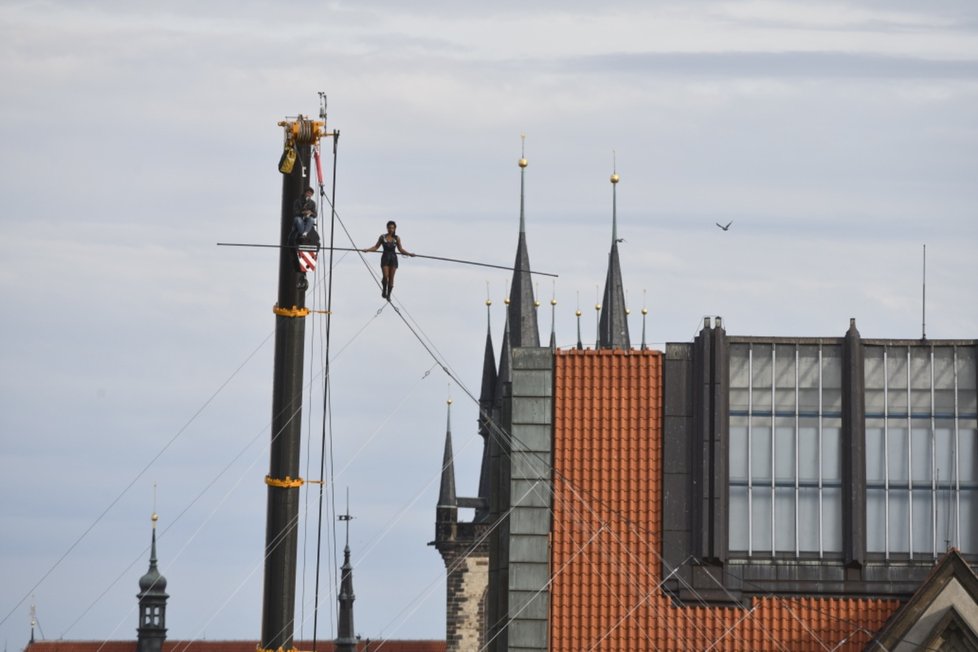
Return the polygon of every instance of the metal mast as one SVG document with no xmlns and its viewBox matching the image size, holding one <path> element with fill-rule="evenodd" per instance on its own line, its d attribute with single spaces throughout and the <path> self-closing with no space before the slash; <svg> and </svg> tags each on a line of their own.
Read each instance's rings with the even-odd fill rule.
<svg viewBox="0 0 978 652">
<path fill-rule="evenodd" d="M 285 152 L 279 167 L 283 177 L 282 193 L 278 299 L 273 309 L 276 319 L 270 469 L 265 481 L 268 486 L 261 643 L 261 650 L 289 652 L 293 649 L 297 549 L 298 539 L 299 489 L 303 482 L 299 475 L 304 344 L 304 319 L 310 311 L 304 306 L 308 281 L 298 265 L 295 246 L 289 246 L 289 235 L 292 229 L 293 203 L 303 195 L 310 182 L 311 150 L 325 134 L 325 117 L 321 122 L 299 116 L 279 123 L 285 133 Z"/>
</svg>

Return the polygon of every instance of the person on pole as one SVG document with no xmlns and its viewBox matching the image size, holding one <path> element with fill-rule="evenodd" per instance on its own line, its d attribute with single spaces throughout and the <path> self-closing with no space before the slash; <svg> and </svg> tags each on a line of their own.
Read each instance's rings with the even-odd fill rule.
<svg viewBox="0 0 978 652">
<path fill-rule="evenodd" d="M 297 243 L 299 239 L 307 236 L 315 227 L 315 220 L 317 216 L 317 209 L 315 201 L 313 199 L 314 191 L 311 187 L 307 187 L 303 193 L 303 197 L 296 199 L 293 205 L 293 227 L 290 239 L 293 244 Z"/>
<path fill-rule="evenodd" d="M 416 254 L 408 252 L 403 248 L 400 237 L 396 235 L 396 223 L 392 220 L 386 223 L 387 232 L 378 237 L 377 243 L 373 247 L 360 250 L 364 252 L 373 252 L 383 247 L 381 262 L 382 276 L 382 297 L 389 301 L 393 289 L 395 273 L 398 267 L 398 252 L 412 257 Z"/>
</svg>

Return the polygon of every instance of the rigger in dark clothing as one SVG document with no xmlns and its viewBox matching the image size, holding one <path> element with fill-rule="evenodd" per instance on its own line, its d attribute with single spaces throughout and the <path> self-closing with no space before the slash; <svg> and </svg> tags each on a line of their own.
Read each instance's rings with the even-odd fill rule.
<svg viewBox="0 0 978 652">
<path fill-rule="evenodd" d="M 293 226 L 291 238 L 294 242 L 298 237 L 305 237 L 315 226 L 315 220 L 317 216 L 317 207 L 315 202 L 312 198 L 314 194 L 313 188 L 309 187 L 305 189 L 303 197 L 295 200 L 293 204 Z"/>
</svg>

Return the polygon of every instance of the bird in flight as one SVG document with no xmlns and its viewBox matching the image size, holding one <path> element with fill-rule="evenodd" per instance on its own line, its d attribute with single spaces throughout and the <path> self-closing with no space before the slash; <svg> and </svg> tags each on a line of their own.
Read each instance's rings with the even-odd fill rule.
<svg viewBox="0 0 978 652">
<path fill-rule="evenodd" d="M 724 231 L 727 231 L 730 227 L 732 225 L 733 221 L 729 221 L 726 225 L 721 225 L 719 222 L 715 223 L 718 227 Z"/>
</svg>

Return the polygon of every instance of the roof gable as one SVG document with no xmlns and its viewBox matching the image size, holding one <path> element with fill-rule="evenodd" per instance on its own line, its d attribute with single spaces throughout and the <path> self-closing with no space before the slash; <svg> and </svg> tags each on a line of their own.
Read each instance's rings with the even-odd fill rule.
<svg viewBox="0 0 978 652">
<path fill-rule="evenodd" d="M 892 616 L 866 650 L 886 650 L 894 652 L 924 649 L 944 649 L 942 641 L 978 641 L 978 577 L 966 561 L 955 548 L 942 557 L 908 603 Z M 978 649 L 976 644 L 975 647 L 962 649 Z M 959 649 L 953 646 L 946 649 Z"/>
</svg>

